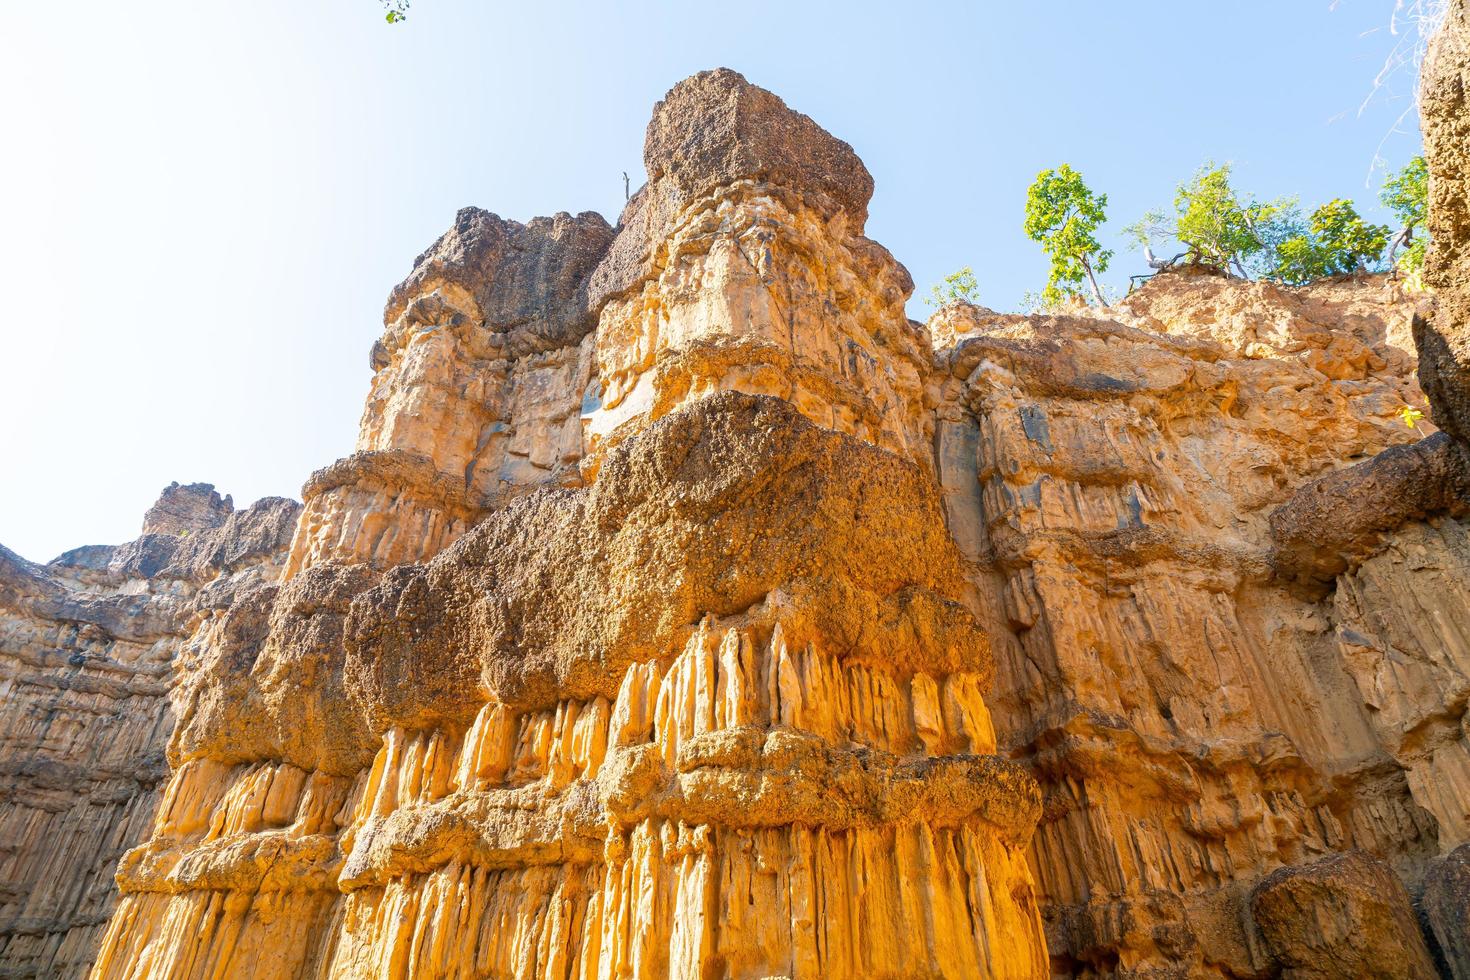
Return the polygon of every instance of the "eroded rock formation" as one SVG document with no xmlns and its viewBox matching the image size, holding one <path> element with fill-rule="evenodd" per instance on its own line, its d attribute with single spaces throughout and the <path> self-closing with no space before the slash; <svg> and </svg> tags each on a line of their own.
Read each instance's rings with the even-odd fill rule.
<svg viewBox="0 0 1470 980">
<path fill-rule="evenodd" d="M 1421 361 L 1420 374 L 1438 426 L 1463 442 L 1470 442 L 1470 100 L 1470 12 L 1463 0 L 1446 0 L 1443 26 L 1432 40 L 1424 63 L 1420 96 L 1425 155 L 1430 173 L 1428 229 L 1431 237 L 1424 280 L 1436 290 L 1438 313 L 1417 323 Z"/>
<path fill-rule="evenodd" d="M 167 488 L 145 518 L 142 537 L 126 545 L 78 548 L 43 566 L 31 563 L 0 547 L 0 857 L 0 975 L 20 977 L 80 976 L 89 968 L 116 895 L 112 879 L 119 857 L 149 836 L 160 789 L 168 776 L 164 753 L 175 720 L 169 690 L 191 657 L 185 638 L 234 602 L 236 595 L 277 576 L 300 509 L 292 500 L 266 499 L 241 512 L 203 483 Z"/>
<path fill-rule="evenodd" d="M 937 443 L 951 526 L 965 550 L 997 655 L 997 686 L 991 701 L 1003 746 L 1030 764 L 1046 796 L 1032 855 L 1056 971 L 1066 975 L 1267 975 L 1282 966 L 1261 938 L 1249 906 L 1250 889 L 1270 871 L 1356 847 L 1387 858 L 1414 882 L 1442 833 L 1394 752 L 1403 735 L 1381 724 L 1384 692 L 1371 693 L 1356 664 L 1397 654 L 1383 616 L 1414 622 L 1430 663 L 1459 651 L 1463 594 L 1420 590 L 1394 573 L 1374 577 L 1359 608 L 1343 601 L 1372 572 L 1356 563 L 1373 548 L 1333 550 L 1333 527 L 1312 536 L 1314 565 L 1272 538 L 1273 513 L 1314 478 L 1418 437 L 1392 414 L 1419 396 L 1412 376 L 1411 307 L 1383 280 L 1292 290 L 1207 276 L 1165 276 L 1151 283 L 1105 317 L 1001 317 L 973 308 L 951 308 L 933 325 L 950 381 Z M 1452 582 L 1464 582 L 1459 547 L 1465 528 L 1451 520 L 1424 532 L 1416 563 Z M 1305 568 L 1328 579 L 1344 576 L 1335 600 L 1301 584 Z"/>
<path fill-rule="evenodd" d="M 902 312 L 913 285 L 900 265 L 861 233 L 872 182 L 852 149 L 733 72 L 719 70 L 684 81 L 656 108 L 645 149 L 651 182 L 630 203 L 616 234 L 592 214 L 515 223 L 467 209 L 391 297 L 356 455 L 313 476 L 283 580 L 245 596 L 198 633 L 199 663 L 180 683 L 169 781 L 150 841 L 127 854 L 117 875 L 123 896 L 97 960 L 97 976 L 1040 976 L 1047 960 L 1025 849 L 1041 807 L 1035 781 L 1000 756 L 984 695 L 993 674 L 990 641 L 967 604 L 965 567 L 948 534 L 932 463 L 928 334 Z"/>
<path fill-rule="evenodd" d="M 906 319 L 909 274 L 863 231 L 873 181 L 851 148 L 732 71 L 682 81 L 655 109 L 644 146 L 648 179 L 613 229 L 594 214 L 514 222 L 467 208 L 390 297 L 356 452 L 310 478 L 285 565 L 190 618 L 171 693 L 170 774 L 146 839 L 119 863 L 120 900 L 96 956 L 95 977 L 1046 977 L 1463 976 L 1470 799 L 1470 526 L 1465 522 L 1469 456 L 1438 388 L 1428 388 L 1441 431 L 1405 428 L 1398 410 L 1423 403 L 1415 341 L 1460 322 L 1382 276 L 1291 289 L 1190 272 L 1162 274 L 1114 308 L 1025 317 L 952 304 L 923 325 Z M 179 499 L 150 512 L 150 523 L 216 520 L 215 511 Z"/>
</svg>

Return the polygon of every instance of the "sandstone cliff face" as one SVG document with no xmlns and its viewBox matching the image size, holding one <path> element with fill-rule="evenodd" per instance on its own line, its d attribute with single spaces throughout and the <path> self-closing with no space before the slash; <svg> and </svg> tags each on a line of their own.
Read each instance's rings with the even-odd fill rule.
<svg viewBox="0 0 1470 980">
<path fill-rule="evenodd" d="M 356 454 L 314 474 L 303 489 L 306 511 L 291 549 L 288 577 L 327 558 L 369 562 L 381 567 L 429 557 L 454 541 L 485 514 L 519 494 L 540 485 L 578 485 L 582 438 L 580 408 L 592 367 L 589 332 L 595 321 L 587 308 L 586 279 L 612 239 L 613 232 L 596 213 L 536 219 L 524 226 L 473 207 L 458 214 L 454 227 L 417 260 L 412 275 L 395 289 L 385 309 L 385 332 L 372 351 L 373 382 L 363 413 Z"/>
<path fill-rule="evenodd" d="M 873 180 L 850 147 L 730 70 L 698 74 L 680 85 L 654 111 L 643 150 L 650 181 L 627 205 L 616 241 L 591 279 L 592 302 L 602 307 L 596 342 L 598 377 L 587 422 L 588 469 L 594 472 L 599 454 L 640 427 L 714 391 L 735 390 L 783 397 L 811 420 L 929 464 L 931 424 L 923 398 L 930 357 L 926 335 L 902 311 L 913 286 L 908 273 L 884 248 L 862 235 Z"/>
<path fill-rule="evenodd" d="M 645 149 L 650 177 L 614 233 L 593 215 L 536 220 L 524 226 L 468 209 L 391 297 L 356 455 L 313 476 L 283 581 L 245 596 L 197 634 L 198 661 L 179 684 L 172 773 L 149 841 L 128 853 L 117 874 L 123 896 L 97 960 L 96 976 L 1040 976 L 1047 960 L 1025 849 L 1040 811 L 1035 781 L 999 756 L 985 696 L 993 672 L 989 639 L 964 601 L 968 584 L 934 485 L 928 391 L 933 359 L 925 330 L 904 317 L 908 273 L 861 232 L 872 181 L 850 148 L 731 71 L 684 81 L 656 108 Z"/>
<path fill-rule="evenodd" d="M 276 575 L 300 507 L 287 500 L 266 500 L 238 513 L 208 485 L 168 487 L 145 518 L 142 537 L 126 545 L 79 548 L 42 567 L 0 548 L 0 846 L 0 976 L 84 976 L 117 896 L 112 880 L 118 857 L 148 836 L 159 792 L 168 774 L 163 754 L 174 722 L 169 693 L 189 633 L 245 590 Z"/>
<path fill-rule="evenodd" d="M 1031 318 L 951 305 L 922 326 L 904 317 L 909 275 L 862 232 L 873 181 L 850 147 L 731 71 L 688 78 L 655 108 L 644 145 L 648 179 L 613 230 L 594 214 L 515 222 L 467 208 L 390 297 L 356 452 L 310 478 L 284 570 L 190 618 L 173 691 L 168 778 L 146 839 L 119 863 L 120 898 L 96 957 L 95 977 L 800 977 L 1195 977 L 1468 976 L 1470 609 L 1469 455 L 1441 391 L 1425 380 L 1441 432 L 1404 428 L 1396 412 L 1424 400 L 1416 375 L 1456 316 L 1377 277 L 1290 289 L 1205 275 L 1163 274 L 1113 308 Z M 173 501 L 149 521 L 216 521 L 214 507 Z"/>
<path fill-rule="evenodd" d="M 1464 647 L 1464 525 L 1445 517 L 1399 526 L 1437 506 L 1401 515 L 1379 536 L 1334 543 L 1332 514 L 1305 531 L 1312 548 L 1285 549 L 1273 534 L 1273 512 L 1315 477 L 1420 437 L 1394 419 L 1395 410 L 1420 398 L 1413 376 L 1412 305 L 1383 280 L 1289 289 L 1204 276 L 1160 276 L 1106 316 L 1022 318 L 952 307 L 932 327 L 953 343 L 940 354 L 950 377 L 937 444 L 951 527 L 964 549 L 997 654 L 997 687 L 991 701 L 1003 745 L 1029 764 L 1044 788 L 1045 812 L 1031 850 L 1056 971 L 1071 975 L 1271 975 L 1295 954 L 1273 950 L 1251 912 L 1251 889 L 1271 870 L 1357 847 L 1388 860 L 1413 885 L 1443 844 L 1456 842 L 1470 801 L 1445 780 L 1460 779 L 1458 734 L 1422 743 L 1427 728 L 1459 702 L 1434 688 L 1457 674 Z M 1295 525 L 1277 517 L 1278 536 Z"/>
</svg>

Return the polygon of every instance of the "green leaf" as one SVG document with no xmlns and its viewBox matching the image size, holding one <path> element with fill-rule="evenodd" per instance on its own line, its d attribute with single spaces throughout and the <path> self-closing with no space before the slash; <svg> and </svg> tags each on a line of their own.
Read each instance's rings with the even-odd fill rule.
<svg viewBox="0 0 1470 980">
<path fill-rule="evenodd" d="M 1358 214 L 1352 201 L 1345 199 L 1335 199 L 1315 209 L 1305 229 L 1297 221 L 1290 235 L 1280 239 L 1274 246 L 1275 262 L 1268 274 L 1287 283 L 1302 284 L 1324 277 L 1348 274 L 1377 268 L 1388 242 L 1390 230 L 1387 226 L 1366 223 Z"/>
</svg>

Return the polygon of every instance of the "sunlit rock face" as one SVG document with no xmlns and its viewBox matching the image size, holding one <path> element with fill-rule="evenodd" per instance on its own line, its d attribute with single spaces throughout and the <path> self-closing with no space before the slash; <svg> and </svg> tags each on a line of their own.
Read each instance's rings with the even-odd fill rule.
<svg viewBox="0 0 1470 980">
<path fill-rule="evenodd" d="M 934 476 L 928 391 L 934 360 L 926 332 L 902 313 L 912 286 L 904 269 L 861 232 L 872 181 L 850 148 L 731 71 L 681 82 L 656 109 L 645 150 L 651 177 L 615 232 L 593 214 L 514 223 L 468 208 L 390 298 L 356 454 L 312 476 L 284 577 L 240 600 L 195 636 L 201 656 L 177 687 L 170 776 L 149 840 L 120 862 L 121 901 L 98 955 L 96 976 L 518 976 L 523 977 L 1042 976 L 1048 962 L 1026 849 L 1041 810 L 1036 782 L 998 754 L 986 696 L 994 672 L 989 638 L 968 604 L 964 563 L 950 538 Z"/>
<path fill-rule="evenodd" d="M 285 567 L 192 620 L 163 723 L 169 773 L 144 840 L 118 864 L 119 899 L 99 947 L 75 948 L 97 977 L 1199 977 L 1466 976 L 1470 766 L 1463 718 L 1470 698 L 1470 454 L 1436 401 L 1433 424 L 1408 429 L 1398 412 L 1425 399 L 1418 373 L 1434 300 L 1381 276 L 1287 289 L 1186 270 L 1159 276 L 1113 307 L 1027 317 L 952 304 L 922 326 L 904 317 L 909 275 L 862 232 L 873 181 L 851 148 L 733 71 L 685 79 L 655 109 L 644 146 L 648 178 L 613 229 L 594 214 L 514 222 L 467 208 L 390 297 L 356 452 L 311 476 Z M 212 521 L 213 508 L 175 501 L 157 519 Z"/>
<path fill-rule="evenodd" d="M 307 508 L 292 549 L 288 577 L 325 559 L 370 563 L 380 568 L 429 557 L 451 543 L 493 508 L 534 487 L 577 485 L 582 443 L 581 407 L 593 363 L 589 333 L 595 321 L 587 309 L 586 279 L 613 239 L 613 230 L 595 213 L 538 218 L 524 225 L 473 207 L 459 212 L 453 228 L 417 259 L 412 274 L 392 292 L 385 310 L 385 331 L 370 354 L 374 377 L 364 410 L 355 454 L 315 474 L 303 489 Z"/>
<path fill-rule="evenodd" d="M 1470 799 L 1464 792 L 1457 716 L 1466 652 L 1466 526 L 1454 518 L 1455 486 L 1439 463 L 1406 468 L 1430 489 L 1417 498 L 1387 477 L 1397 454 L 1436 460 L 1442 438 L 1406 428 L 1394 413 L 1420 403 L 1411 333 L 1416 301 L 1383 278 L 1291 289 L 1208 276 L 1161 275 L 1109 312 L 1026 318 L 956 306 L 931 322 L 949 376 L 938 428 L 939 471 L 954 537 L 965 552 L 998 668 L 991 704 L 1002 747 L 1034 773 L 1043 789 L 1043 816 L 1030 851 L 1055 971 L 1062 975 L 1264 976 L 1296 963 L 1295 926 L 1275 928 L 1276 903 L 1250 903 L 1253 890 L 1271 872 L 1356 848 L 1382 858 L 1415 890 L 1430 860 L 1463 837 Z M 1332 876 L 1300 902 L 1334 892 Z M 1383 926 L 1414 920 L 1405 906 Z M 1352 502 L 1389 497 L 1367 513 Z"/>
<path fill-rule="evenodd" d="M 149 836 L 159 792 L 169 775 L 164 755 L 174 720 L 170 689 L 195 655 L 186 638 L 248 590 L 277 576 L 300 508 L 292 501 L 268 499 L 239 512 L 207 484 L 171 485 L 146 515 L 141 538 L 124 545 L 80 547 L 40 566 L 0 547 L 0 882 L 0 976 L 57 977 L 86 975 L 117 894 L 112 878 L 120 855 Z"/>
<path fill-rule="evenodd" d="M 649 180 L 625 209 L 617 238 L 591 278 L 591 303 L 600 311 L 595 346 L 598 382 L 587 420 L 588 469 L 594 472 L 602 451 L 690 401 L 724 389 L 780 397 L 819 424 L 929 464 L 931 424 L 924 397 L 930 357 L 926 335 L 903 312 L 913 286 L 907 271 L 881 246 L 862 235 L 873 181 L 852 148 L 733 71 L 723 69 L 685 79 L 656 106 L 643 149 Z"/>
</svg>

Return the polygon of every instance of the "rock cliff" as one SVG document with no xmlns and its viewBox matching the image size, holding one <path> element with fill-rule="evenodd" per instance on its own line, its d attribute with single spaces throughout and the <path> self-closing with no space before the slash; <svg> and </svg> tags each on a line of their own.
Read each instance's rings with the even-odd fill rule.
<svg viewBox="0 0 1470 980">
<path fill-rule="evenodd" d="M 1433 692 L 1458 674 L 1466 648 L 1466 528 L 1440 506 L 1387 512 L 1381 535 L 1353 529 L 1341 507 L 1321 513 L 1321 500 L 1357 500 L 1373 482 L 1350 464 L 1372 458 L 1371 467 L 1439 444 L 1403 427 L 1393 412 L 1420 398 L 1413 378 L 1412 307 L 1386 281 L 1329 283 L 1298 290 L 1203 276 L 1157 278 L 1106 316 L 1018 317 L 959 307 L 940 315 L 935 334 L 954 339 L 940 354 L 953 395 L 942 402 L 938 452 L 948 508 L 998 657 L 991 705 L 1003 746 L 1039 779 L 1045 808 L 1031 851 L 1055 971 L 1065 975 L 1269 976 L 1294 961 L 1252 909 L 1252 892 L 1271 871 L 1355 848 L 1378 856 L 1416 886 L 1428 860 L 1461 834 L 1468 801 L 1452 789 L 1463 746 L 1457 733 L 1429 736 L 1454 709 Z"/>
<path fill-rule="evenodd" d="M 1470 455 L 1456 426 L 1452 339 L 1464 321 L 1447 274 L 1439 307 L 1382 276 L 1289 288 L 1186 272 L 1161 275 L 1112 308 L 1022 317 L 957 303 L 920 325 L 905 316 L 909 274 L 863 231 L 873 181 L 852 148 L 732 71 L 687 78 L 656 106 L 643 147 L 648 178 L 613 228 L 594 213 L 515 222 L 466 208 L 389 298 L 355 453 L 310 477 L 299 517 L 282 502 L 239 513 L 193 488 L 173 488 L 149 515 L 142 543 L 37 567 L 10 559 L 0 578 L 15 622 L 55 632 L 82 591 L 145 596 L 103 628 L 154 651 L 147 692 L 105 706 L 152 761 L 119 810 L 8 837 L 36 895 L 50 847 L 93 847 L 62 882 L 77 914 L 11 930 L 6 963 L 103 977 L 1425 977 L 1466 976 L 1470 835 L 1470 498 Z M 103 721 L 55 733 L 28 722 L 29 749 L 100 783 L 125 765 L 96 759 Z M 1455 195 L 1436 182 L 1438 269 L 1454 269 Z M 92 710 L 50 652 L 33 656 L 33 682 Z M 1458 167 L 1455 123 L 1425 127 L 1434 174 Z M 1453 36 L 1440 42 L 1426 93 L 1463 68 Z M 1407 429 L 1397 412 L 1428 394 L 1438 428 Z M 112 919 L 96 873 L 122 850 Z M 1428 111 L 1462 112 L 1436 94 Z"/>
<path fill-rule="evenodd" d="M 0 843 L 0 975 L 17 977 L 84 976 L 117 896 L 112 879 L 119 857 L 148 837 L 159 792 L 169 776 L 164 754 L 175 718 L 170 694 L 175 677 L 190 670 L 189 635 L 232 604 L 237 595 L 278 575 L 300 508 L 292 501 L 270 498 L 238 512 L 209 485 L 171 485 L 145 516 L 142 536 L 127 545 L 80 547 L 43 566 L 0 549 Z"/>
<path fill-rule="evenodd" d="M 97 957 L 96 976 L 1038 976 L 1047 960 L 1026 848 L 1041 810 L 1036 784 L 1020 765 L 999 757 L 985 694 L 993 674 L 990 639 L 969 605 L 964 561 L 948 534 L 933 465 L 929 335 L 902 312 L 913 285 L 900 264 L 861 233 L 873 182 L 851 148 L 735 73 L 721 69 L 681 82 L 655 110 L 644 149 L 650 178 L 613 230 L 594 214 L 517 223 L 468 208 L 390 296 L 356 454 L 312 476 L 283 575 L 197 628 L 193 668 L 179 678 L 168 782 L 149 839 L 120 862 L 121 900 Z"/>
</svg>

